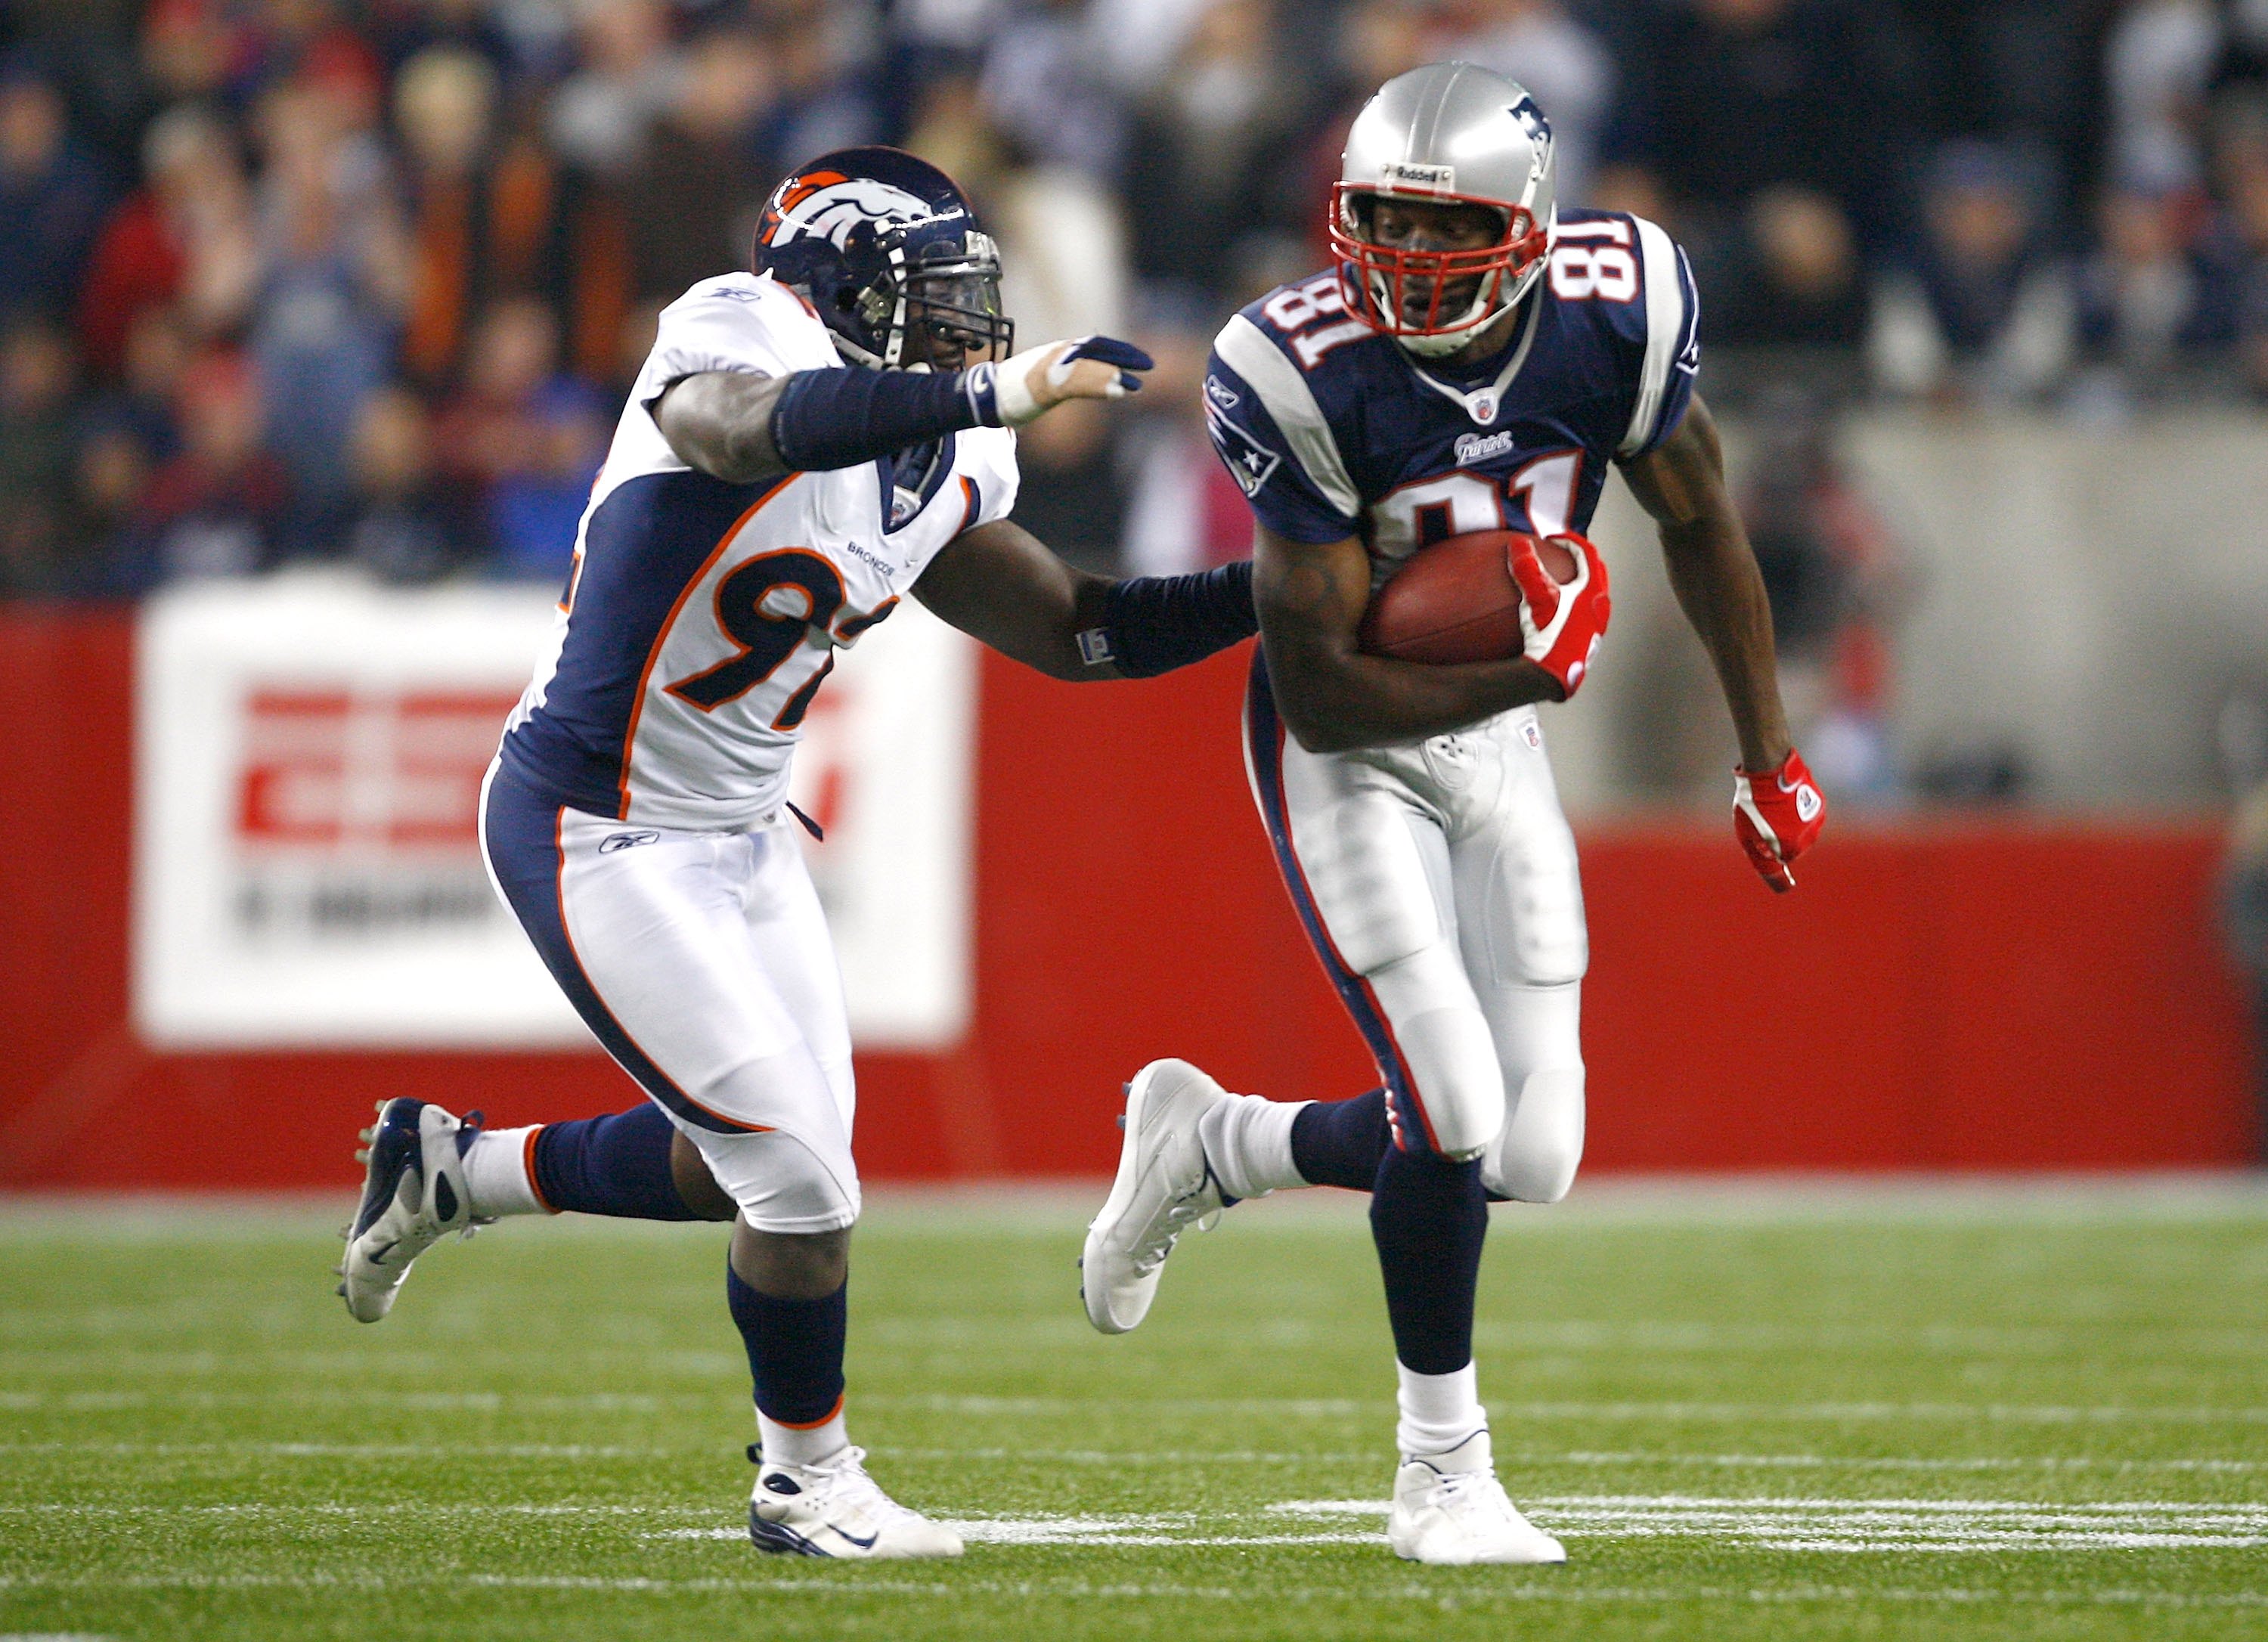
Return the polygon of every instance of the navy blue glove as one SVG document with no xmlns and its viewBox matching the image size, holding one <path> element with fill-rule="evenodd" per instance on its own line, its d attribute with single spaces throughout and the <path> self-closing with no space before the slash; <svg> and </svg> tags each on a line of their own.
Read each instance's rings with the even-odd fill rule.
<svg viewBox="0 0 2268 1642">
<path fill-rule="evenodd" d="M 1117 400 L 1140 388 L 1140 379 L 1133 372 L 1151 370 L 1155 363 L 1143 350 L 1117 338 L 1092 335 L 1073 340 L 1068 347 L 1057 341 L 1020 353 L 1005 361 L 981 364 L 963 373 L 961 380 L 980 424 L 1016 427 L 1034 420 L 1058 399 L 1042 402 L 1037 394 L 1040 385 L 1060 390 L 1075 363 L 1087 358 L 1118 367 L 1117 377 L 1101 397 Z"/>
</svg>

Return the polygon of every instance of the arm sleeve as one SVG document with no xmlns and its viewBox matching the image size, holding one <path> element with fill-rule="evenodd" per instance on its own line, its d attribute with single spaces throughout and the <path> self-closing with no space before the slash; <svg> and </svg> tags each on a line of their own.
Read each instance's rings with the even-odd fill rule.
<svg viewBox="0 0 2268 1642">
<path fill-rule="evenodd" d="M 1627 432 L 1616 453 L 1624 460 L 1645 453 L 1664 441 L 1680 425 L 1692 395 L 1699 363 L 1698 297 L 1685 253 L 1656 224 L 1634 218 L 1638 233 L 1646 334 L 1639 357 L 1638 386 Z"/>
<path fill-rule="evenodd" d="M 1240 560 L 1206 571 L 1179 576 L 1124 579 L 1113 584 L 1106 597 L 1107 617 L 1099 648 L 1090 632 L 1080 636 L 1081 651 L 1090 661 L 1110 659 L 1127 677 L 1150 677 L 1199 661 L 1256 633 L 1257 622 L 1252 599 L 1252 564 Z"/>
<path fill-rule="evenodd" d="M 1223 332 L 1209 361 L 1203 393 L 1207 429 L 1215 451 L 1244 494 L 1257 520 L 1281 536 L 1304 542 L 1333 542 L 1357 534 L 1359 502 L 1307 382 L 1287 357 L 1252 322 L 1240 315 Z"/>
</svg>

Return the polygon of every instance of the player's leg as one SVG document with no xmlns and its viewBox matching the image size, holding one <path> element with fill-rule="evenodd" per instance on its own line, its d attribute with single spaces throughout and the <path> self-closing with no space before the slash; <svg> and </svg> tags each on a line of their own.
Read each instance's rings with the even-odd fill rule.
<svg viewBox="0 0 2268 1642">
<path fill-rule="evenodd" d="M 1406 1125 L 1431 1150 L 1476 1154 L 1502 1123 L 1503 1093 L 1489 1027 L 1464 977 L 1454 939 L 1448 858 L 1440 826 L 1395 771 L 1396 758 L 1316 757 L 1290 743 L 1276 717 L 1263 665 L 1256 661 L 1247 713 L 1247 769 L 1289 894 L 1337 990 L 1388 1079 L 1388 1089 L 1339 1103 L 1287 1103 L 1229 1093 L 1185 1062 L 1155 1062 L 1129 1086 L 1125 1141 L 1114 1190 L 1089 1230 L 1081 1285 L 1090 1320 L 1106 1333 L 1138 1326 L 1153 1296 L 1163 1262 L 1182 1230 L 1235 1200 L 1280 1189 L 1329 1183 L 1372 1189 L 1394 1125 Z"/>
<path fill-rule="evenodd" d="M 860 1203 L 850 1144 L 847 1033 L 831 942 L 792 831 L 779 826 L 745 835 L 671 833 L 622 845 L 616 823 L 550 808 L 500 776 L 492 783 L 487 820 L 499 879 L 555 976 L 608 1049 L 663 1108 L 739 1211 L 726 1279 L 728 1306 L 747 1351 L 763 1441 L 763 1463 L 751 1508 L 751 1535 L 763 1549 L 838 1556 L 954 1555 L 956 1538 L 888 1499 L 864 1472 L 862 1453 L 848 1442 L 843 1411 L 848 1233 Z"/>
<path fill-rule="evenodd" d="M 1565 1197 L 1580 1163 L 1585 1135 L 1585 1075 L 1580 1040 L 1580 982 L 1587 966 L 1587 939 L 1574 841 L 1561 808 L 1541 736 L 1528 715 L 1513 713 L 1486 733 L 1498 789 L 1471 825 L 1461 829 L 1451 850 L 1457 923 L 1468 974 L 1490 1025 L 1507 1094 L 1507 1119 L 1486 1154 L 1483 1175 L 1491 1196 L 1531 1203 L 1554 1203 Z"/>
<path fill-rule="evenodd" d="M 1398 1370 L 1397 1473 L 1388 1533 L 1398 1555 L 1426 1562 L 1552 1562 L 1565 1559 L 1559 1543 L 1528 1524 L 1497 1482 L 1471 1347 L 1478 1270 L 1489 1219 L 1480 1158 L 1505 1124 L 1506 1093 L 1491 1027 L 1468 975 L 1460 940 L 1451 845 L 1442 821 L 1469 798 L 1462 757 L 1437 768 L 1435 751 L 1374 759 L 1321 758 L 1300 750 L 1272 723 L 1272 704 L 1256 682 L 1249 723 L 1254 777 L 1288 887 L 1345 1002 L 1379 1059 L 1390 1141 L 1373 1178 L 1370 1217 L 1385 1287 Z"/>
</svg>

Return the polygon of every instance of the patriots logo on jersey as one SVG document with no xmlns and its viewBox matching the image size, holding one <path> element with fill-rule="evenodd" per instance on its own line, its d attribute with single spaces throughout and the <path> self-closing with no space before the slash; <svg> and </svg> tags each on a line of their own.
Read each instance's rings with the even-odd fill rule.
<svg viewBox="0 0 2268 1642">
<path fill-rule="evenodd" d="M 1248 498 L 1256 496 L 1279 466 L 1281 456 L 1261 443 L 1252 434 L 1208 407 L 1206 420 L 1210 436 L 1225 465 Z"/>
</svg>

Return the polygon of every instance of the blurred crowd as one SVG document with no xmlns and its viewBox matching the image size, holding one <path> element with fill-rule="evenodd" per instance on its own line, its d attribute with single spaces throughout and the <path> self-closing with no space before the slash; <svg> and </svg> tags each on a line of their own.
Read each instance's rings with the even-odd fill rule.
<svg viewBox="0 0 2268 1642">
<path fill-rule="evenodd" d="M 1762 379 L 1867 380 L 1876 393 L 1948 402 L 2025 402 L 2095 418 L 2167 394 L 2268 395 L 2268 0 L 9 0 L 0 55 L 0 593 L 129 596 L 175 579 L 336 560 L 397 583 L 463 574 L 554 578 L 659 307 L 700 277 L 745 265 L 755 211 L 769 185 L 803 158 L 850 142 L 901 143 L 960 177 L 1005 247 L 1008 306 L 1027 340 L 1102 329 L 1142 336 L 1161 362 L 1140 416 L 1063 410 L 1024 435 L 1027 523 L 1076 559 L 1160 571 L 1241 554 L 1241 500 L 1205 452 L 1194 389 L 1211 329 L 1243 300 L 1322 264 L 1322 208 L 1351 113 L 1381 80 L 1425 61 L 1462 56 L 1521 79 L 1555 121 L 1562 202 L 1634 209 L 1666 224 L 1691 250 L 1715 359 L 1768 358 Z M 1760 545 L 1822 540 L 1864 562 L 1803 433 L 1756 485 Z M 1820 573 L 1789 560 L 1775 586 L 1847 671 L 1873 665 L 1824 588 L 1865 585 L 1865 567 Z"/>
</svg>

